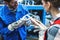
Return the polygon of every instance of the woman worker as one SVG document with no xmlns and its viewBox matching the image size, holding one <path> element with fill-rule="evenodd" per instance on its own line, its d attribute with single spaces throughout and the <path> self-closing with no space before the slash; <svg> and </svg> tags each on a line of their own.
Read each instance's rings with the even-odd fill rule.
<svg viewBox="0 0 60 40">
<path fill-rule="evenodd" d="M 30 18 L 31 21 L 36 25 L 40 26 L 40 28 L 44 29 L 45 30 L 47 31 L 45 32 L 44 40 L 60 40 L 60 11 L 59 11 L 59 7 L 60 7 L 60 0 L 42 0 L 43 5 L 47 12 L 50 12 L 53 18 L 52 19 L 54 20 L 54 23 L 50 26 L 50 28 L 48 28 L 48 29 L 45 27 L 46 26 L 41 23 L 41 22 L 39 22 L 37 20 L 34 20 L 34 18 Z M 47 29 L 47 30 L 46 29 Z"/>
</svg>

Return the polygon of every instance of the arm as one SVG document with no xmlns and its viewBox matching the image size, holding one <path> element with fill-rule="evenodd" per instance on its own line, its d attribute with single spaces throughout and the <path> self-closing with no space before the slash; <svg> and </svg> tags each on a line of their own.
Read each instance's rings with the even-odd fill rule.
<svg viewBox="0 0 60 40">
<path fill-rule="evenodd" d="M 23 26 L 26 20 L 22 18 L 21 19 L 15 22 L 14 22 L 8 26 L 8 28 L 11 32 L 12 31 L 17 28 L 22 26 L 22 24 Z"/>
<path fill-rule="evenodd" d="M 60 38 L 60 34 L 59 36 L 60 30 L 60 25 L 56 24 L 54 25 L 53 25 L 49 28 L 48 33 L 48 40 L 50 39 L 53 40 L 51 39 L 55 40 L 59 40 Z"/>
<path fill-rule="evenodd" d="M 37 20 L 31 17 L 30 18 L 30 19 L 34 25 L 36 25 L 40 27 L 41 29 L 46 30 L 47 28 L 44 24 Z"/>
<path fill-rule="evenodd" d="M 22 19 L 12 23 L 13 24 L 6 25 L 2 19 L 0 21 L 0 33 L 3 34 L 9 34 L 15 30 L 13 29 L 15 29 L 19 27 L 25 23 L 25 19 L 24 21 L 23 18 Z"/>
</svg>

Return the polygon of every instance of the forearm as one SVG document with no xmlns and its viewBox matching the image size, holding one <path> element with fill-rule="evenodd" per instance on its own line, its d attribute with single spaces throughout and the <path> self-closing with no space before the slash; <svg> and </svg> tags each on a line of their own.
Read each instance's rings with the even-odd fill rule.
<svg viewBox="0 0 60 40">
<path fill-rule="evenodd" d="M 8 26 L 8 29 L 12 31 L 17 28 L 22 26 L 25 22 L 23 20 L 19 20 L 15 22 L 14 22 Z"/>
<path fill-rule="evenodd" d="M 47 28 L 44 24 L 37 20 L 31 17 L 30 20 L 33 22 L 31 23 L 35 23 L 33 24 L 39 26 L 42 30 L 46 30 Z"/>
</svg>

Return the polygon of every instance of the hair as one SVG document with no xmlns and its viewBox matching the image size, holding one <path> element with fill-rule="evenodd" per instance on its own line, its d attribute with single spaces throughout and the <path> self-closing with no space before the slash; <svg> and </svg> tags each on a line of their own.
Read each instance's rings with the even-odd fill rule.
<svg viewBox="0 0 60 40">
<path fill-rule="evenodd" d="M 46 2 L 50 2 L 53 6 L 53 7 L 58 8 L 60 7 L 60 0 L 43 0 Z"/>
<path fill-rule="evenodd" d="M 3 1 L 10 2 L 11 2 L 11 0 L 5 0 Z"/>
</svg>

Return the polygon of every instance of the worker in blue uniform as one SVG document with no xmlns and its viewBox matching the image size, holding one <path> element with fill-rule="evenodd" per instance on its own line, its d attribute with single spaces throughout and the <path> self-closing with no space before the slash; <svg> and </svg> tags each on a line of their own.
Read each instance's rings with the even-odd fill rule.
<svg viewBox="0 0 60 40">
<path fill-rule="evenodd" d="M 22 25 L 19 27 L 18 27 L 21 23 L 25 24 L 22 22 L 25 22 L 22 17 L 27 14 L 28 14 L 27 10 L 26 10 L 21 6 L 23 5 L 19 5 L 17 8 L 17 0 L 4 0 L 5 4 L 1 9 L 0 12 L 0 16 L 1 18 L 5 24 L 2 24 L 7 26 L 0 26 L 0 34 L 2 34 L 4 40 L 26 40 L 26 33 L 27 35 L 25 28 L 27 28 L 23 25 Z M 15 26 L 16 24 L 20 24 L 17 26 Z M 20 21 L 21 20 L 23 21 Z M 13 24 L 14 24 L 14 25 L 13 26 Z"/>
</svg>

